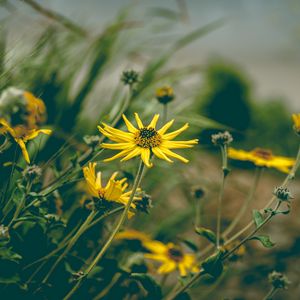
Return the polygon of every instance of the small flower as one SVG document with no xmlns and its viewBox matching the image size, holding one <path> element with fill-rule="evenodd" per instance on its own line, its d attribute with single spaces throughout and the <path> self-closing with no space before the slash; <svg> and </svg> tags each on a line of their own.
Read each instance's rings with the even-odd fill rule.
<svg viewBox="0 0 300 300">
<path fill-rule="evenodd" d="M 233 148 L 228 148 L 228 157 L 232 159 L 244 161 L 249 161 L 253 163 L 258 167 L 274 168 L 280 171 L 285 173 L 289 173 L 291 167 L 294 165 L 295 161 L 294 159 L 286 157 L 273 155 L 271 151 L 266 149 L 256 148 L 251 151 L 237 150 Z"/>
<path fill-rule="evenodd" d="M 280 187 L 276 187 L 274 190 L 273 194 L 280 200 L 283 201 L 290 201 L 288 200 L 293 199 L 293 197 L 290 192 L 287 188 Z"/>
<path fill-rule="evenodd" d="M 107 162 L 122 157 L 124 158 L 120 161 L 125 161 L 137 156 L 140 156 L 144 163 L 148 167 L 152 167 L 150 160 L 151 155 L 153 154 L 159 158 L 169 162 L 173 162 L 169 157 L 173 157 L 187 164 L 187 159 L 170 150 L 171 149 L 189 148 L 198 143 L 197 139 L 185 141 L 171 141 L 188 128 L 188 124 L 186 124 L 177 130 L 169 133 L 165 133 L 173 124 L 174 120 L 172 120 L 167 123 L 160 129 L 156 131 L 156 125 L 159 118 L 158 114 L 155 115 L 148 126 L 144 126 L 138 114 L 135 112 L 135 117 L 138 127 L 136 129 L 124 114 L 123 118 L 129 132 L 121 131 L 103 123 L 102 126 L 98 126 L 99 131 L 105 136 L 117 144 L 102 143 L 101 147 L 114 150 L 122 150 L 118 154 L 110 158 L 103 160 Z"/>
<path fill-rule="evenodd" d="M 10 236 L 9 234 L 9 230 L 8 227 L 5 226 L 1 224 L 0 227 L 0 241 L 5 241 L 9 240 Z"/>
<path fill-rule="evenodd" d="M 108 182 L 105 186 L 102 185 L 101 172 L 96 172 L 95 167 L 96 169 L 96 163 L 89 163 L 88 167 L 84 167 L 83 170 L 84 176 L 87 184 L 88 192 L 96 199 L 100 200 L 100 204 L 95 200 L 96 207 L 98 203 L 99 204 L 98 208 L 101 208 L 101 203 L 108 203 L 113 202 L 121 204 L 125 206 L 128 202 L 132 192 L 131 190 L 126 192 L 127 186 L 128 188 L 128 183 L 126 183 L 126 177 L 120 180 L 116 180 L 117 172 L 113 173 Z M 136 209 L 136 204 L 132 203 L 130 208 Z M 140 200 L 140 197 L 135 196 L 133 200 Z M 132 216 L 134 214 L 131 212 L 129 212 L 129 216 Z M 137 190 L 140 192 L 140 189 Z"/>
<path fill-rule="evenodd" d="M 42 175 L 42 170 L 39 166 L 35 165 L 31 165 L 33 166 L 28 166 L 23 170 L 22 175 L 26 178 L 33 181 L 34 180 L 38 178 Z"/>
<path fill-rule="evenodd" d="M 211 136 L 211 139 L 213 144 L 218 146 L 222 146 L 230 144 L 233 140 L 233 138 L 231 134 L 227 131 L 223 132 L 220 132 Z"/>
<path fill-rule="evenodd" d="M 268 275 L 269 281 L 273 286 L 274 288 L 283 289 L 287 289 L 287 288 L 290 283 L 290 282 L 287 277 L 283 274 L 279 272 L 275 271 L 274 271 Z"/>
<path fill-rule="evenodd" d="M 173 91 L 172 87 L 168 86 L 165 86 L 158 88 L 155 95 L 158 101 L 163 104 L 166 104 L 172 101 L 175 97 L 174 91 Z"/>
<path fill-rule="evenodd" d="M 140 81 L 140 77 L 139 73 L 133 70 L 126 70 L 122 72 L 121 80 L 125 85 L 129 85 L 132 86 L 134 84 L 139 82 Z"/>
<path fill-rule="evenodd" d="M 1 128 L 2 130 L 2 134 L 4 134 L 9 133 L 11 136 L 20 147 L 24 158 L 29 165 L 30 161 L 29 155 L 26 148 L 26 143 L 30 140 L 31 140 L 35 138 L 41 133 L 49 135 L 53 132 L 52 131 L 48 129 L 34 129 L 26 130 L 25 128 L 21 127 L 17 127 L 13 128 L 8 124 L 6 120 L 2 119 L 0 119 L 0 125 L 2 125 L 2 129 L 0 126 L 0 135 L 1 133 Z"/>
<path fill-rule="evenodd" d="M 300 113 L 296 114 L 293 114 L 292 117 L 294 125 L 295 126 L 293 126 L 296 133 L 300 136 Z"/>
</svg>

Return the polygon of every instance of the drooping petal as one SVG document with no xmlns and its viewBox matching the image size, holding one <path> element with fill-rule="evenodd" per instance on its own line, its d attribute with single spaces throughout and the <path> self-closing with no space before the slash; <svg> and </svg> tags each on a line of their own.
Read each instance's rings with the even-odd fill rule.
<svg viewBox="0 0 300 300">
<path fill-rule="evenodd" d="M 131 144 L 126 142 L 127 143 L 108 144 L 110 143 L 101 143 L 101 147 L 103 148 L 115 150 L 122 150 L 126 149 L 130 147 L 132 147 L 132 145 Z"/>
<path fill-rule="evenodd" d="M 152 151 L 154 154 L 155 155 L 159 158 L 167 161 L 171 163 L 173 163 L 173 161 L 164 154 L 163 151 L 161 151 L 159 147 L 154 147 L 156 148 L 152 148 Z"/>
<path fill-rule="evenodd" d="M 166 262 L 160 266 L 157 272 L 160 274 L 170 273 L 174 271 L 176 268 L 176 263 L 174 261 L 170 260 Z"/>
<path fill-rule="evenodd" d="M 168 250 L 167 246 L 161 242 L 159 241 L 152 240 L 150 241 L 145 241 L 143 244 L 144 247 L 149 250 L 153 253 L 160 254 L 165 254 Z"/>
<path fill-rule="evenodd" d="M 185 267 L 184 263 L 180 262 L 178 265 L 180 275 L 183 277 L 186 277 L 187 275 L 187 271 Z"/>
<path fill-rule="evenodd" d="M 48 129 L 43 129 L 35 130 L 36 129 L 29 131 L 28 134 L 26 134 L 24 138 L 23 137 L 24 141 L 26 141 L 31 140 L 38 136 L 41 133 L 48 135 L 50 135 L 52 132 L 52 130 Z"/>
<path fill-rule="evenodd" d="M 165 153 L 168 157 L 169 156 L 173 157 L 185 163 L 186 163 L 190 162 L 185 158 L 178 154 L 166 148 L 160 147 L 159 147 L 161 151 Z"/>
<path fill-rule="evenodd" d="M 15 138 L 15 140 L 18 144 L 20 147 L 22 151 L 22 154 L 26 162 L 29 164 L 30 162 L 29 154 L 28 154 L 25 143 L 21 138 Z"/>
<path fill-rule="evenodd" d="M 151 167 L 154 165 L 150 162 L 150 149 L 147 148 L 143 148 L 139 151 L 141 151 L 141 158 L 146 166 L 150 168 Z"/>
<path fill-rule="evenodd" d="M 122 151 L 115 155 L 109 158 L 104 159 L 104 162 L 109 162 L 118 158 L 125 156 L 133 150 L 133 149 L 134 148 L 130 149 L 131 148 L 123 150 Z"/>
<path fill-rule="evenodd" d="M 161 146 L 170 149 L 178 149 L 191 148 L 198 143 L 198 140 L 196 139 L 192 140 L 184 141 L 168 141 L 170 140 L 164 141 L 162 142 Z"/>
<path fill-rule="evenodd" d="M 141 154 L 141 150 L 140 147 L 135 147 L 120 161 L 126 161 L 132 158 Z"/>
</svg>

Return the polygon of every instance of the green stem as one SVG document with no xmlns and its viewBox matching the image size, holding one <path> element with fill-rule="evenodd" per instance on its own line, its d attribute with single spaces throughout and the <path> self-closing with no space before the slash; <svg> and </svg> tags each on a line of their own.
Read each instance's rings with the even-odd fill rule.
<svg viewBox="0 0 300 300">
<path fill-rule="evenodd" d="M 225 145 L 221 145 L 223 146 L 220 146 L 222 157 L 222 170 L 223 170 L 222 174 L 222 178 L 220 190 L 218 199 L 217 208 L 217 223 L 216 242 L 216 246 L 218 250 L 220 247 L 220 239 L 221 225 L 222 205 L 223 200 L 224 192 L 225 181 L 228 174 L 227 157 L 227 146 Z"/>
<path fill-rule="evenodd" d="M 121 227 L 126 220 L 127 216 L 137 190 L 142 178 L 144 168 L 144 164 L 141 160 L 140 162 L 137 174 L 135 179 L 130 197 L 120 218 L 115 228 L 109 237 L 105 244 L 101 250 L 92 262 L 88 267 L 85 272 L 85 276 L 79 279 L 75 285 L 71 290 L 63 299 L 64 300 L 70 299 L 72 296 L 77 290 L 81 285 L 82 282 L 88 275 L 98 263 L 112 243 L 116 235 L 119 231 Z"/>
<path fill-rule="evenodd" d="M 91 222 L 95 216 L 97 212 L 96 211 L 92 211 L 89 215 L 85 221 L 81 226 L 77 232 L 70 241 L 65 249 L 52 266 L 51 268 L 43 280 L 42 283 L 45 284 L 53 272 L 61 261 L 69 252 L 74 245 L 86 229 L 87 227 Z"/>
<path fill-rule="evenodd" d="M 162 118 L 162 122 L 163 126 L 167 121 L 168 115 L 168 104 L 163 104 L 163 109 Z"/>
<path fill-rule="evenodd" d="M 258 184 L 262 174 L 263 168 L 256 168 L 255 173 L 255 175 L 252 187 L 251 188 L 248 196 L 243 205 L 240 209 L 238 213 L 226 230 L 224 232 L 222 235 L 224 238 L 224 239 L 233 231 L 247 211 L 251 202 L 253 201 Z"/>
<path fill-rule="evenodd" d="M 278 290 L 278 288 L 274 287 L 272 287 L 267 294 L 263 299 L 264 300 L 272 300 L 272 296 L 276 295 L 275 294 Z"/>
</svg>

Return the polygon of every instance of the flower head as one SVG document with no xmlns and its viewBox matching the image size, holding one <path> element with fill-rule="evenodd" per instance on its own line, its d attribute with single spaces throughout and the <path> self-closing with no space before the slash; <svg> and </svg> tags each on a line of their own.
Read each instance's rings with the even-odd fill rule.
<svg viewBox="0 0 300 300">
<path fill-rule="evenodd" d="M 290 169 L 294 164 L 295 160 L 291 158 L 281 156 L 277 156 L 273 155 L 271 151 L 266 149 L 256 148 L 251 151 L 237 150 L 233 148 L 228 148 L 228 157 L 232 159 L 244 161 L 249 161 L 255 164 L 256 166 L 261 167 L 274 168 L 280 171 L 285 173 L 289 173 Z"/>
<path fill-rule="evenodd" d="M 293 114 L 292 117 L 294 125 L 294 129 L 296 133 L 300 136 L 300 113 L 296 114 Z"/>
<path fill-rule="evenodd" d="M 45 134 L 50 135 L 52 131 L 48 129 L 30 129 L 28 130 L 22 126 L 12 127 L 10 126 L 6 120 L 2 119 L 0 119 L 0 134 L 5 134 L 9 133 L 11 136 L 20 147 L 24 158 L 29 165 L 30 161 L 30 160 L 28 152 L 26 148 L 26 143 L 30 140 L 34 139 L 35 138 L 41 133 Z"/>
<path fill-rule="evenodd" d="M 233 140 L 233 138 L 231 134 L 227 131 L 223 132 L 220 132 L 211 136 L 212 143 L 215 145 L 217 145 L 221 146 L 230 144 Z"/>
<path fill-rule="evenodd" d="M 150 157 L 153 154 L 159 158 L 169 162 L 173 162 L 169 157 L 175 158 L 187 164 L 187 159 L 170 150 L 171 149 L 189 148 L 198 143 L 197 139 L 185 141 L 173 141 L 179 134 L 189 128 L 187 123 L 178 130 L 168 133 L 165 132 L 173 125 L 174 120 L 171 120 L 158 130 L 156 130 L 156 125 L 159 118 L 159 114 L 155 114 L 148 126 L 144 126 L 138 114 L 135 112 L 135 117 L 138 127 L 139 128 L 134 127 L 124 114 L 123 118 L 129 132 L 121 131 L 103 123 L 102 126 L 98 126 L 99 131 L 108 138 L 117 143 L 113 144 L 107 143 L 102 143 L 102 147 L 105 148 L 115 150 L 121 150 L 118 154 L 105 160 L 107 162 L 122 157 L 121 161 L 125 161 L 137 156 L 141 156 L 141 158 L 147 167 L 151 167 Z"/>
<path fill-rule="evenodd" d="M 287 188 L 281 187 L 276 187 L 274 190 L 273 194 L 281 201 L 288 201 L 289 203 L 290 199 L 293 199 L 293 197 L 289 190 Z"/>
<path fill-rule="evenodd" d="M 102 183 L 101 172 L 96 172 L 95 167 L 96 169 L 96 163 L 89 163 L 88 166 L 83 168 L 84 176 L 87 184 L 87 188 L 90 195 L 97 199 L 98 199 L 102 202 L 112 202 L 119 203 L 125 206 L 128 202 L 132 191 L 126 191 L 128 185 L 126 177 L 120 180 L 116 180 L 118 172 L 114 172 L 110 178 L 105 186 Z M 132 203 L 131 208 L 135 209 L 137 204 Z M 138 200 L 142 198 L 134 196 L 134 200 Z M 133 214 L 130 212 L 130 216 Z M 140 189 L 137 190 L 140 191 Z"/>
<path fill-rule="evenodd" d="M 172 88 L 173 87 L 168 86 L 165 86 L 158 88 L 155 95 L 158 101 L 163 104 L 166 104 L 172 101 L 175 97 L 174 92 Z"/>
<path fill-rule="evenodd" d="M 123 85 L 128 85 L 132 86 L 134 84 L 139 82 L 140 81 L 140 77 L 139 73 L 134 70 L 124 70 L 121 77 L 121 81 L 125 84 Z"/>
<path fill-rule="evenodd" d="M 178 245 L 171 243 L 165 244 L 157 240 L 152 240 L 149 235 L 139 231 L 133 230 L 127 230 L 117 234 L 117 239 L 135 240 L 139 240 L 144 248 L 151 253 L 145 253 L 143 257 L 160 262 L 161 264 L 157 271 L 159 274 L 163 274 L 170 273 L 174 271 L 179 270 L 180 276 L 186 276 L 190 272 L 194 273 L 199 272 L 195 255 L 188 253 L 184 252 L 182 248 Z"/>
</svg>

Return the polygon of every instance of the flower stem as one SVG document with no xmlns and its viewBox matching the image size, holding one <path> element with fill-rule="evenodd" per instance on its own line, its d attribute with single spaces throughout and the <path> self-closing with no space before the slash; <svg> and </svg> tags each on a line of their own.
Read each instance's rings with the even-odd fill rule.
<svg viewBox="0 0 300 300">
<path fill-rule="evenodd" d="M 222 168 L 223 172 L 222 173 L 222 178 L 220 190 L 218 199 L 217 208 L 217 225 L 216 242 L 216 246 L 218 250 L 220 247 L 220 240 L 221 224 L 222 206 L 222 202 L 224 194 L 224 191 L 225 181 L 229 171 L 227 165 L 227 146 L 225 145 L 221 145 L 223 146 L 220 146 L 222 157 Z"/>
<path fill-rule="evenodd" d="M 162 119 L 162 124 L 165 124 L 167 122 L 168 114 L 168 104 L 163 104 L 163 108 Z"/>
<path fill-rule="evenodd" d="M 133 201 L 134 197 L 142 178 L 144 168 L 144 164 L 141 160 L 140 162 L 137 174 L 135 178 L 135 179 L 130 197 L 122 214 L 115 228 L 109 237 L 105 244 L 101 250 L 86 270 L 84 276 L 78 280 L 74 287 L 71 290 L 62 300 L 66 300 L 70 299 L 80 286 L 83 280 L 84 280 L 97 264 L 106 252 L 107 250 L 110 246 L 119 230 L 126 220 L 130 207 Z"/>
<path fill-rule="evenodd" d="M 53 272 L 61 261 L 69 252 L 74 245 L 83 233 L 87 227 L 91 222 L 95 216 L 97 212 L 96 211 L 92 211 L 89 215 L 76 233 L 70 241 L 65 249 L 52 266 L 51 268 L 43 280 L 42 283 L 45 284 Z"/>
<path fill-rule="evenodd" d="M 263 168 L 256 168 L 255 173 L 253 184 L 251 188 L 248 196 L 243 205 L 236 216 L 228 227 L 224 232 L 222 235 L 225 239 L 235 228 L 238 224 L 242 217 L 244 216 L 248 209 L 250 204 L 254 198 L 256 190 L 262 174 Z"/>
<path fill-rule="evenodd" d="M 267 294 L 263 299 L 264 300 L 269 300 L 273 299 L 271 297 L 275 295 L 275 294 L 278 290 L 278 288 L 274 287 L 272 287 Z"/>
</svg>

